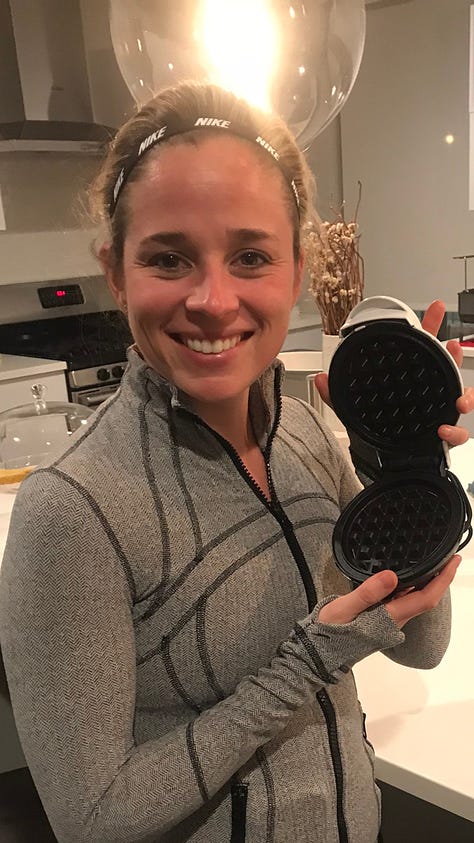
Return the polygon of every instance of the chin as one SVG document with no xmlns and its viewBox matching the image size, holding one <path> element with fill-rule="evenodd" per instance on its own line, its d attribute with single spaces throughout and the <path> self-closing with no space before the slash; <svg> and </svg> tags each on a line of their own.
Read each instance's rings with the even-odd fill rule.
<svg viewBox="0 0 474 843">
<path fill-rule="evenodd" d="M 231 402 L 237 400 L 248 390 L 250 386 L 242 385 L 241 389 L 237 391 L 234 389 L 205 386 L 202 390 L 193 388 L 187 389 L 185 385 L 181 386 L 177 384 L 178 388 L 185 392 L 191 400 L 203 404 L 215 404 Z"/>
</svg>

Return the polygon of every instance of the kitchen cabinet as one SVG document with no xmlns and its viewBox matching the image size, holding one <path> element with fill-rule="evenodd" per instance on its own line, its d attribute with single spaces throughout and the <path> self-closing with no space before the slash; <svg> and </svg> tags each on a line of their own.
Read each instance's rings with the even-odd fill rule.
<svg viewBox="0 0 474 843">
<path fill-rule="evenodd" d="M 45 394 L 45 401 L 69 402 L 65 375 L 66 363 L 59 361 L 54 361 L 37 358 L 29 358 L 0 354 L 0 413 L 11 408 L 33 402 L 31 388 L 34 384 L 41 383 L 46 387 Z"/>
</svg>

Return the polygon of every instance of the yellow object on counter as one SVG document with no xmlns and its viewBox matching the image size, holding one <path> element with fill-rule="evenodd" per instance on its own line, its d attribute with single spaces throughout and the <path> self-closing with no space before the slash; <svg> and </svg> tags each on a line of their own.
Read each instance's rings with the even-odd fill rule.
<svg viewBox="0 0 474 843">
<path fill-rule="evenodd" d="M 18 483 L 20 482 L 33 471 L 36 466 L 30 466 L 21 468 L 13 469 L 0 469 L 0 485 L 4 485 Z"/>
</svg>

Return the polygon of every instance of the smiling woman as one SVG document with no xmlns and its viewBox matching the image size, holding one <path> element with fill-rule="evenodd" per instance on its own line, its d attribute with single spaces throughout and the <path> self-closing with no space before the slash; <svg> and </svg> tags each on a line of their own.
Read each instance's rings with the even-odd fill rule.
<svg viewBox="0 0 474 843">
<path fill-rule="evenodd" d="M 135 342 L 119 392 L 101 406 L 91 424 L 63 452 L 24 481 L 16 502 L 2 568 L 0 618 L 3 654 L 18 728 L 31 772 L 59 843 L 186 843 L 376 842 L 380 824 L 380 799 L 350 667 L 377 649 L 406 664 L 431 665 L 442 657 L 449 638 L 449 585 L 457 563 L 449 564 L 429 592 L 382 603 L 394 587 L 393 575 L 372 577 L 352 593 L 333 563 L 331 534 L 341 511 L 361 488 L 333 436 L 311 405 L 281 395 L 282 366 L 277 360 L 304 271 L 300 232 L 311 214 L 312 179 L 292 137 L 283 124 L 215 86 L 186 84 L 160 93 L 119 131 L 92 193 L 107 233 L 98 255 L 117 304 L 127 315 Z"/>
<path fill-rule="evenodd" d="M 100 252 L 106 276 L 121 308 L 126 311 L 134 337 L 146 362 L 190 397 L 195 410 L 206 422 L 218 416 L 223 434 L 231 423 L 237 432 L 229 437 L 237 451 L 246 448 L 246 426 L 249 387 L 274 360 L 284 341 L 291 311 L 301 287 L 302 260 L 294 261 L 291 220 L 284 200 L 286 187 L 278 167 L 259 167 L 259 151 L 229 135 L 201 137 L 196 145 L 180 144 L 158 150 L 148 161 L 142 178 L 129 186 L 126 201 L 135 209 L 128 228 L 119 272 L 107 244 Z"/>
</svg>

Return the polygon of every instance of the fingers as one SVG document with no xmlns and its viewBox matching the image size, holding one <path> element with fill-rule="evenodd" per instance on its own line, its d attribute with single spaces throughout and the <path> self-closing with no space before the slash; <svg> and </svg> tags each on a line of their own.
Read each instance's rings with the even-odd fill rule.
<svg viewBox="0 0 474 843">
<path fill-rule="evenodd" d="M 453 580 L 462 558 L 456 554 L 446 565 L 439 575 L 432 580 L 422 589 L 397 596 L 388 603 L 385 608 L 400 629 L 411 619 L 436 607 Z"/>
<path fill-rule="evenodd" d="M 442 440 L 447 442 L 450 446 L 456 446 L 461 445 L 468 441 L 469 437 L 469 433 L 466 428 L 459 426 L 441 425 L 438 430 L 438 434 Z"/>
<path fill-rule="evenodd" d="M 439 300 L 435 300 L 428 307 L 421 322 L 423 329 L 436 337 L 441 326 L 445 313 L 445 306 L 443 302 Z M 458 366 L 461 367 L 463 360 L 463 349 L 457 340 L 449 340 L 446 345 L 447 350 L 451 355 Z"/>
<path fill-rule="evenodd" d="M 323 607 L 320 612 L 318 618 L 319 622 L 327 624 L 344 624 L 349 623 L 365 610 L 389 597 L 397 585 L 398 580 L 394 571 L 386 570 L 378 573 L 369 578 L 350 593 L 334 600 Z"/>
<path fill-rule="evenodd" d="M 386 610 L 400 629 L 411 619 L 436 607 L 452 582 L 461 561 L 460 555 L 454 555 L 441 572 L 428 583 L 424 588 L 419 590 L 405 589 L 399 594 L 388 600 L 396 587 L 398 580 L 396 574 L 389 570 L 382 571 L 369 578 L 349 594 L 335 599 L 323 607 L 319 613 L 318 622 L 326 624 L 348 624 L 363 612 L 372 606 L 385 602 Z"/>
<path fill-rule="evenodd" d="M 421 324 L 424 330 L 435 336 L 437 335 L 443 320 L 445 312 L 445 306 L 443 302 L 439 300 L 434 300 L 428 307 L 421 321 Z"/>
<path fill-rule="evenodd" d="M 456 406 L 458 410 L 461 414 L 466 414 L 470 412 L 474 409 L 474 388 L 469 387 L 464 390 L 464 394 L 459 398 L 457 399 Z"/>
<path fill-rule="evenodd" d="M 329 394 L 328 381 L 328 375 L 325 373 L 319 373 L 315 376 L 314 381 L 315 385 L 322 399 L 328 406 L 332 408 L 332 405 Z"/>
<path fill-rule="evenodd" d="M 461 368 L 463 361 L 463 351 L 462 347 L 457 340 L 449 340 L 446 345 L 446 348 L 453 358 L 458 367 Z"/>
<path fill-rule="evenodd" d="M 454 446 L 461 445 L 468 441 L 469 437 L 469 433 L 467 429 L 462 426 L 441 425 L 438 430 L 438 434 L 442 440 L 446 441 L 449 445 Z M 465 389 L 464 394 L 456 401 L 456 407 L 461 414 L 469 414 L 474 408 L 474 389 L 471 387 Z"/>
</svg>

